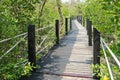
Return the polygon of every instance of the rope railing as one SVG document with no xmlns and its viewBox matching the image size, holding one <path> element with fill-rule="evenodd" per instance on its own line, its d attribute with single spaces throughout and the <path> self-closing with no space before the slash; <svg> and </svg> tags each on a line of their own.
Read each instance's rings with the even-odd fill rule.
<svg viewBox="0 0 120 80">
<path fill-rule="evenodd" d="M 16 46 L 22 42 L 22 39 L 26 38 L 28 33 L 29 32 L 24 32 L 26 33 L 23 33 L 19 35 L 15 36 L 11 38 L 8 38 L 0 41 L 0 43 L 2 43 L 10 40 L 13 39 L 23 36 L 25 36 L 20 40 L 7 51 L 0 57 L 0 60 L 12 51 Z M 34 31 L 44 30 L 42 29 L 44 29 L 52 27 L 50 26 L 47 27 L 39 28 Z"/>
<path fill-rule="evenodd" d="M 16 46 L 22 42 L 22 39 L 26 38 L 28 33 L 29 32 L 24 32 L 26 33 L 23 33 L 19 35 L 15 36 L 11 38 L 8 38 L 0 41 L 0 43 L 2 43 L 10 40 L 13 39 L 23 36 L 25 36 L 15 44 L 7 51 L 0 57 L 0 60 L 12 51 Z M 34 30 L 36 31 L 43 30 L 44 29 L 52 27 L 50 26 L 46 27 L 45 27 Z"/>
<path fill-rule="evenodd" d="M 42 52 L 47 48 L 48 48 L 50 44 L 49 45 L 50 41 L 48 44 L 41 49 L 36 52 L 36 55 L 40 54 Z M 41 56 L 43 56 L 43 57 L 47 54 L 45 54 Z"/>
<path fill-rule="evenodd" d="M 38 55 L 40 53 L 50 45 L 48 43 L 47 45 L 38 51 L 37 51 L 36 55 Z"/>
<path fill-rule="evenodd" d="M 28 32 L 27 32 L 20 34 L 13 37 L 1 40 L 0 43 L 6 42 L 12 39 L 14 39 L 28 34 Z M 36 31 L 42 30 L 48 28 L 52 26 L 47 26 L 49 27 L 45 27 L 36 29 Z"/>
<path fill-rule="evenodd" d="M 42 45 L 49 37 L 50 36 L 50 38 L 52 38 L 53 41 L 55 41 L 55 35 L 53 40 L 53 36 L 52 37 L 49 34 L 51 34 L 52 33 L 52 29 L 48 32 L 48 35 L 45 36 L 41 42 L 39 46 L 37 46 L 38 47 L 37 49 L 36 55 L 37 55 L 47 49 L 46 48 L 48 48 L 50 44 L 51 45 L 50 43 L 51 43 L 51 41 L 49 41 L 49 43 L 43 47 L 41 47 Z M 56 36 L 60 36 L 61 34 L 64 34 L 65 30 L 64 30 L 64 26 L 59 30 L 59 21 L 58 20 L 56 20 L 56 29 L 55 30 L 58 31 L 58 33 L 59 35 Z M 41 55 L 44 57 L 46 54 Z M 41 47 L 41 49 L 38 49 L 39 47 Z M 68 27 L 68 25 L 66 27 Z M 61 31 L 64 31 L 64 32 Z M 56 40 L 57 41 L 57 39 Z M 65 22 L 66 23 L 66 22 Z M 65 25 L 65 24 L 64 24 Z M 53 28 L 54 29 L 54 28 Z M 61 32 L 61 33 L 60 32 Z M 56 33 L 57 34 L 57 33 Z M 57 37 L 56 37 L 57 38 Z"/>
<path fill-rule="evenodd" d="M 38 50 L 41 46 L 47 39 L 48 37 L 52 32 L 53 29 L 54 31 L 54 26 L 52 29 L 48 31 L 47 35 L 46 35 L 38 46 L 36 46 L 37 50 L 35 51 L 39 51 Z"/>
<path fill-rule="evenodd" d="M 68 32 L 68 18 L 65 18 L 65 19 L 62 26 L 60 28 L 59 33 L 62 33 L 63 29 L 66 35 Z"/>
<path fill-rule="evenodd" d="M 64 25 L 61 27 L 60 28 L 59 33 L 61 33 L 64 27 Z"/>
<path fill-rule="evenodd" d="M 60 39 L 64 36 L 65 32 L 65 21 L 61 27 L 60 25 L 59 35 L 60 33 L 59 37 L 60 35 Z"/>
<path fill-rule="evenodd" d="M 43 48 L 39 50 L 39 47 L 41 47 L 41 46 L 45 41 L 48 37 L 48 36 L 50 33 L 50 31 L 51 33 L 54 28 L 53 26 L 47 26 L 49 27 L 44 27 L 40 29 L 36 29 L 35 31 L 43 30 L 44 29 L 48 28 L 53 27 L 49 32 L 48 30 L 47 36 L 44 37 L 39 46 L 34 46 L 36 47 L 36 56 L 44 50 L 49 46 L 49 44 L 44 47 Z M 24 64 L 25 65 L 30 61 L 26 60 Z M 37 36 L 36 34 L 35 36 Z M 39 35 L 38 34 L 38 36 L 39 36 Z"/>
<path fill-rule="evenodd" d="M 38 28 L 38 29 L 35 29 L 35 26 L 34 25 L 30 25 L 28 26 L 28 32 L 22 33 L 22 34 L 17 35 L 10 38 L 4 39 L 3 40 L 0 40 L 1 45 L 3 43 L 17 38 L 17 39 L 20 39 L 20 40 L 18 40 L 18 41 L 16 40 L 17 42 L 13 44 L 12 47 L 9 48 L 7 51 L 4 52 L 3 55 L 0 56 L 0 60 L 2 63 L 4 63 L 4 59 L 3 59 L 5 57 L 5 60 L 10 57 L 6 55 L 8 55 L 10 54 L 10 56 L 14 55 L 14 53 L 13 53 L 15 50 L 21 50 L 21 52 L 20 53 L 18 53 L 19 55 L 15 55 L 16 59 L 19 59 L 19 57 L 23 58 L 23 61 L 19 62 L 16 61 L 14 65 L 19 65 L 19 64 L 27 65 L 30 62 L 30 63 L 32 66 L 36 66 L 36 57 L 40 55 L 41 56 L 44 57 L 48 52 L 56 44 L 55 41 L 59 41 L 59 39 L 57 39 L 58 38 L 57 36 L 60 36 L 61 35 L 61 33 L 58 33 L 58 34 L 56 32 L 57 30 L 59 30 L 59 29 L 56 29 L 56 26 L 57 28 L 61 28 L 59 27 L 59 24 L 57 24 L 55 26 L 47 26 L 48 27 Z M 66 21 L 63 27 L 60 29 L 60 32 L 62 32 L 62 34 L 65 34 L 65 28 L 67 28 L 68 27 L 68 25 L 65 25 L 66 24 Z M 25 53 L 26 53 L 26 50 L 27 50 L 26 48 L 28 48 L 28 51 L 27 52 L 28 54 L 21 54 L 21 52 L 24 53 L 22 50 L 24 49 L 25 50 Z M 22 43 L 23 39 L 25 39 L 25 49 L 24 48 L 23 45 L 24 43 Z M 16 48 L 17 46 L 21 48 L 19 49 Z M 67 22 L 67 24 L 69 23 Z M 28 40 L 27 42 L 26 40 Z M 38 43 L 36 43 L 38 41 Z M 12 59 L 11 61 L 13 61 Z M 31 28 L 31 27 L 33 27 Z M 35 34 L 36 33 L 36 35 Z M 58 35 L 56 36 L 56 35 Z M 36 36 L 36 38 L 35 37 Z M 37 37 L 39 37 L 37 38 Z M 40 43 L 39 42 L 40 41 Z M 26 46 L 27 45 L 27 47 Z M 31 45 L 33 45 L 31 46 Z M 32 50 L 34 50 L 32 51 Z M 40 54 L 40 53 L 42 53 Z M 71 24 L 71 23 L 70 24 Z M 59 31 L 58 31 L 59 32 Z M 63 32 L 62 32 L 63 31 Z M 43 33 L 42 32 L 43 32 Z M 45 33 L 44 32 L 45 32 Z M 39 40 L 40 39 L 40 40 Z M 6 43 L 7 44 L 7 43 Z M 38 54 L 39 54 L 39 55 Z M 7 57 L 6 56 L 7 56 Z M 34 70 L 34 69 L 33 69 Z"/>
<path fill-rule="evenodd" d="M 60 37 L 61 40 L 62 38 L 65 34 L 64 32 L 65 32 L 63 27 L 62 26 L 60 33 L 59 31 Z"/>
<path fill-rule="evenodd" d="M 34 31 L 37 31 L 42 30 L 48 28 L 53 27 L 51 26 L 46 26 L 48 27 L 39 28 Z"/>
<path fill-rule="evenodd" d="M 100 39 L 101 43 L 102 49 L 105 57 L 108 69 L 110 76 L 111 80 L 114 80 L 113 75 L 109 62 L 105 49 L 105 47 L 102 39 L 101 37 L 101 41 Z"/>
<path fill-rule="evenodd" d="M 107 49 L 108 50 L 110 54 L 113 58 L 117 64 L 120 70 L 120 62 L 113 52 L 112 51 L 108 46 L 107 43 L 106 44 L 102 37 L 100 39 L 102 48 L 106 61 L 109 72 L 111 80 L 114 80 L 114 78 L 110 64 L 110 63 L 107 56 L 105 49 Z"/>
<path fill-rule="evenodd" d="M 13 46 L 0 57 L 0 60 L 12 51 L 16 46 L 22 42 L 22 39 L 20 40 Z M 23 39 L 27 37 L 27 36 L 26 34 L 23 38 Z"/>
<path fill-rule="evenodd" d="M 102 42 L 105 46 L 115 61 L 119 67 L 120 69 L 120 62 L 117 57 L 116 57 L 112 51 L 105 42 L 101 36 L 101 40 Z"/>
<path fill-rule="evenodd" d="M 11 38 L 8 38 L 0 41 L 0 43 L 6 42 L 12 39 L 14 39 L 22 36 L 27 35 L 27 31 L 26 33 L 23 33 L 18 35 Z"/>
<path fill-rule="evenodd" d="M 118 58 L 117 57 L 108 46 L 107 44 L 101 36 L 101 34 L 97 29 L 93 27 L 92 22 L 93 21 L 90 21 L 87 17 L 86 20 L 84 19 L 85 20 L 83 24 L 82 19 L 83 17 L 82 16 L 78 16 L 77 18 L 78 22 L 79 22 L 83 25 L 86 25 L 86 27 L 88 38 L 88 45 L 91 46 L 90 44 L 92 43 L 91 40 L 92 42 L 92 37 L 93 35 L 93 64 L 95 65 L 99 65 L 100 67 L 101 62 L 100 58 L 101 58 L 100 50 L 102 49 L 106 62 L 110 77 L 110 80 L 114 80 L 116 78 L 112 75 L 115 75 L 114 71 L 112 71 L 113 67 L 113 64 L 110 64 L 110 60 L 109 59 L 108 61 L 109 57 L 112 57 L 116 64 L 115 66 L 119 67 L 117 68 L 120 69 L 120 62 Z M 101 73 L 101 69 L 99 68 L 97 69 L 98 73 L 97 71 L 96 73 L 96 69 L 93 68 L 93 72 L 94 74 L 93 78 L 99 80 L 100 80 L 101 77 L 98 75 Z M 107 34 L 105 35 L 110 35 L 111 33 Z M 108 53 L 109 55 L 109 56 L 107 55 Z"/>
<path fill-rule="evenodd" d="M 41 55 L 43 56 L 43 55 L 47 55 L 44 53 L 44 50 L 48 51 L 48 49 L 46 50 L 46 48 L 51 47 L 50 45 L 54 43 L 51 43 L 50 39 L 49 41 L 47 41 L 47 44 L 44 44 L 45 42 L 49 38 L 50 34 L 52 32 L 52 29 L 50 31 L 47 31 L 48 32 L 48 35 L 46 34 L 45 37 L 43 38 L 43 36 L 41 38 L 43 38 L 43 40 L 41 42 L 39 46 L 37 46 L 37 52 L 35 51 L 35 48 L 36 46 L 35 46 L 35 42 L 34 41 L 36 40 L 34 38 L 36 38 L 34 37 L 35 35 L 34 35 L 34 32 L 33 29 L 34 29 L 34 26 L 33 25 L 29 26 L 29 28 L 30 30 L 29 30 L 30 32 L 29 33 L 30 35 L 34 35 L 34 36 L 32 36 L 32 38 L 29 36 L 28 39 L 30 39 L 28 44 L 31 44 L 34 45 L 34 46 L 31 46 L 29 45 L 29 53 L 28 54 L 29 54 L 29 62 L 33 63 L 33 64 L 36 64 L 36 55 L 38 55 L 39 53 L 43 52 Z M 54 38 L 55 40 L 52 41 L 56 41 L 56 44 L 59 44 L 60 36 L 61 34 L 60 34 L 59 20 L 57 20 L 55 21 L 55 36 L 54 36 L 55 38 Z M 67 24 L 65 28 L 69 26 Z M 69 23 L 67 21 L 65 22 L 66 25 L 66 22 Z M 51 37 L 53 39 L 53 37 Z M 32 27 L 30 28 L 30 27 Z M 33 41 L 31 42 L 31 41 Z M 64 27 L 63 27 L 64 28 Z M 64 32 L 65 32 L 65 31 Z M 51 44 L 50 44 L 51 43 Z M 43 45 L 42 45 L 43 44 Z M 39 48 L 40 48 L 40 49 Z M 50 49 L 50 48 L 49 48 Z M 44 54 L 43 53 L 44 53 Z M 35 66 L 35 65 L 34 66 Z"/>
</svg>

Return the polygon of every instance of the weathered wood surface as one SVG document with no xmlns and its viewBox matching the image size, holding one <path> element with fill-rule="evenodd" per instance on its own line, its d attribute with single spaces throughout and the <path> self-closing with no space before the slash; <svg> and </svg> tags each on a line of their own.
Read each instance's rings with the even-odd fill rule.
<svg viewBox="0 0 120 80">
<path fill-rule="evenodd" d="M 93 51 L 92 46 L 88 46 L 88 38 L 87 33 L 85 28 L 80 25 L 77 21 L 78 20 L 73 20 L 72 23 L 72 29 L 68 34 L 68 35 L 64 37 L 61 41 L 59 46 L 55 49 L 54 48 L 50 56 L 42 62 L 37 65 L 40 65 L 41 67 L 42 68 L 38 70 L 27 80 L 93 80 L 92 77 L 92 70 L 90 69 L 91 65 L 93 62 Z"/>
</svg>

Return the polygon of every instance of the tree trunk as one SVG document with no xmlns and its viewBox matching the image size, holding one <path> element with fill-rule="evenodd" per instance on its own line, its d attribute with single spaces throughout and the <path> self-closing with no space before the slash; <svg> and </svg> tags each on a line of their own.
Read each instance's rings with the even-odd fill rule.
<svg viewBox="0 0 120 80">
<path fill-rule="evenodd" d="M 60 31 L 63 25 L 63 17 L 61 9 L 61 4 L 60 6 L 61 2 L 60 0 L 56 0 L 58 10 L 60 18 Z"/>
<path fill-rule="evenodd" d="M 43 11 L 45 5 L 47 1 L 48 0 L 43 0 L 42 3 L 39 8 L 40 8 L 39 15 L 39 23 L 38 24 L 40 28 L 41 24 L 40 26 L 41 21 L 41 18 Z"/>
</svg>

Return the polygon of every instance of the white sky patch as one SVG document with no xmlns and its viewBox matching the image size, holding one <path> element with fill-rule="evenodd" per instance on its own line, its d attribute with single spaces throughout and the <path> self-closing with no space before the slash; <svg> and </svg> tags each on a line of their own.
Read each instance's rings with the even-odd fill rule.
<svg viewBox="0 0 120 80">
<path fill-rule="evenodd" d="M 63 2 L 68 2 L 70 0 L 60 0 Z"/>
</svg>

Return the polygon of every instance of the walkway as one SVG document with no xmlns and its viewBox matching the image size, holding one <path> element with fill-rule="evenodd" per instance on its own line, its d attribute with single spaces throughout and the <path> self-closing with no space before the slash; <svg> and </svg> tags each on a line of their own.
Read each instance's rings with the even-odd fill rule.
<svg viewBox="0 0 120 80">
<path fill-rule="evenodd" d="M 88 38 L 87 34 L 86 29 L 79 24 L 76 20 L 73 20 L 72 23 L 72 29 L 68 34 L 68 35 L 64 37 L 61 41 L 59 46 L 52 50 L 51 54 L 48 58 L 44 59 L 41 63 L 38 64 L 42 67 L 34 73 L 32 75 L 28 80 L 93 80 L 92 77 L 92 69 L 91 71 L 90 67 L 92 63 L 93 56 L 93 52 L 92 46 L 88 46 Z"/>
</svg>

